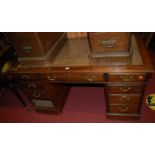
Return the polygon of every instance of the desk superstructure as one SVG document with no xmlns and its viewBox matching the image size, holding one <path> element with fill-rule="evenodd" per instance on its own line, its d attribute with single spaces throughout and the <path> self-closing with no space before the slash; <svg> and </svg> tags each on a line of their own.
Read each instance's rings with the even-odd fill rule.
<svg viewBox="0 0 155 155">
<path fill-rule="evenodd" d="M 140 111 L 143 100 L 143 95 L 147 84 L 154 70 L 151 63 L 148 52 L 145 48 L 141 39 L 138 35 L 132 35 L 131 44 L 133 51 L 133 53 L 130 65 L 107 65 L 103 66 L 99 65 L 92 65 L 89 60 L 88 56 L 90 53 L 90 49 L 87 38 L 69 39 L 64 45 L 59 52 L 54 60 L 44 66 L 42 65 L 33 65 L 28 67 L 20 64 L 18 65 L 9 72 L 9 75 L 16 79 L 19 83 L 22 89 L 32 102 L 36 110 L 40 112 L 44 112 L 60 114 L 62 112 L 65 101 L 69 91 L 70 85 L 67 83 L 80 84 L 88 84 L 92 85 L 94 84 L 103 85 L 105 90 L 106 115 L 108 118 L 129 119 L 138 119 L 140 116 Z"/>
</svg>

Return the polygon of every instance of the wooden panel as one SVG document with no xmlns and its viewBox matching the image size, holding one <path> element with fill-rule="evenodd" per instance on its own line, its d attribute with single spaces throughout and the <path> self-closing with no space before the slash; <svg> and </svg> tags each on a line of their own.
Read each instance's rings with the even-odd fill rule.
<svg viewBox="0 0 155 155">
<path fill-rule="evenodd" d="M 138 106 L 134 104 L 129 105 L 127 104 L 112 104 L 110 105 L 109 105 L 108 109 L 110 110 L 107 110 L 111 113 L 116 113 L 121 114 L 122 113 L 131 114 L 138 113 Z"/>
<path fill-rule="evenodd" d="M 95 65 L 99 66 L 108 65 L 112 66 L 127 65 L 131 64 L 132 52 L 132 51 L 127 55 L 116 55 L 118 56 L 114 55 L 96 54 L 93 53 L 89 55 L 89 58 L 91 65 L 97 66 Z"/>
<path fill-rule="evenodd" d="M 67 32 L 67 35 L 68 39 L 74 39 L 79 38 L 83 38 L 87 37 L 87 32 Z"/>
<path fill-rule="evenodd" d="M 123 94 L 124 95 L 120 94 L 110 94 L 108 95 L 109 97 L 109 104 L 113 103 L 114 105 L 114 103 L 119 104 L 117 103 L 124 104 L 139 104 L 140 102 L 141 95 L 140 94 L 136 95 L 135 93 L 135 95 Z"/>
<path fill-rule="evenodd" d="M 59 53 L 61 48 L 63 47 L 67 40 L 67 35 L 64 33 L 61 35 L 56 33 L 56 35 L 53 39 L 53 36 L 50 36 L 54 33 L 48 33 L 49 35 L 46 36 L 46 33 L 43 33 L 45 36 L 43 37 L 43 36 L 39 38 L 37 35 L 38 42 L 42 48 L 42 50 L 44 54 L 43 56 L 31 57 L 18 58 L 19 61 L 21 65 L 26 66 L 32 67 L 36 67 L 51 66 L 53 62 Z M 45 39 L 42 43 L 42 41 L 40 41 L 40 39 L 44 39 L 45 38 Z M 58 36 L 60 35 L 60 37 Z M 47 37 L 46 39 L 45 37 Z M 38 33 L 37 34 L 38 36 Z"/>
<path fill-rule="evenodd" d="M 46 81 L 46 86 L 48 90 L 49 96 L 50 94 L 51 99 L 55 106 L 59 111 L 59 112 L 62 111 L 63 107 L 65 103 L 65 101 L 68 95 L 70 88 L 69 86 L 60 84 L 55 84 L 47 82 Z"/>
<path fill-rule="evenodd" d="M 63 34 L 63 32 L 41 32 L 36 34 L 38 35 L 38 36 L 41 43 L 41 45 L 44 51 L 46 51 L 50 50 L 53 46 L 59 39 Z"/>
<path fill-rule="evenodd" d="M 13 46 L 14 46 L 19 57 L 20 58 L 31 58 L 30 61 L 33 60 L 34 57 L 36 57 L 39 59 L 44 56 L 48 53 L 49 53 L 49 50 L 55 47 L 57 43 L 57 46 L 60 44 L 56 42 L 62 38 L 61 36 L 65 33 L 61 32 L 15 32 L 13 33 L 9 33 L 10 39 L 12 42 Z"/>
</svg>

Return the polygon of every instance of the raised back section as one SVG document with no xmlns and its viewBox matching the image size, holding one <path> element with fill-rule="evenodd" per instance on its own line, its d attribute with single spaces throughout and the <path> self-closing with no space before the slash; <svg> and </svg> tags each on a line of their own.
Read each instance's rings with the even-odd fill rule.
<svg viewBox="0 0 155 155">
<path fill-rule="evenodd" d="M 87 32 L 67 32 L 67 35 L 68 39 L 74 39 L 79 38 L 83 38 L 87 37 Z"/>
</svg>

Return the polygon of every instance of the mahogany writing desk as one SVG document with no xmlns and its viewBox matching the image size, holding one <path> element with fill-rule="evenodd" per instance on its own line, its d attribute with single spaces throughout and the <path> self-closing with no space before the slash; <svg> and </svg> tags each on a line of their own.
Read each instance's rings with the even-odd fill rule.
<svg viewBox="0 0 155 155">
<path fill-rule="evenodd" d="M 13 76 L 19 83 L 22 89 L 32 102 L 36 110 L 40 112 L 46 112 L 59 114 L 63 110 L 63 106 L 66 98 L 69 91 L 70 85 L 67 83 L 84 84 L 88 84 L 92 85 L 94 84 L 103 85 L 105 90 L 106 116 L 109 118 L 138 119 L 140 116 L 140 112 L 141 106 L 143 99 L 143 95 L 144 91 L 152 72 L 154 71 L 147 51 L 144 47 L 143 43 L 138 35 L 133 35 L 132 38 L 131 45 L 133 50 L 133 54 L 132 59 L 130 65 L 118 65 L 112 66 L 108 65 L 104 66 L 91 65 L 88 56 L 90 52 L 90 48 L 87 39 L 85 38 L 68 40 L 63 47 L 53 62 L 45 66 L 37 66 L 27 67 L 19 65 L 8 73 Z"/>
</svg>

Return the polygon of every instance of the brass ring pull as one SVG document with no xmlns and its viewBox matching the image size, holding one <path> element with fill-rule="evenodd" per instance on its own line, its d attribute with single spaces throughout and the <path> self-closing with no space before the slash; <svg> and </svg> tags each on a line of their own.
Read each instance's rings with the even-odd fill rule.
<svg viewBox="0 0 155 155">
<path fill-rule="evenodd" d="M 111 48 L 115 45 L 116 41 L 117 40 L 114 39 L 110 40 L 105 40 L 101 41 L 101 43 L 104 47 L 109 48 Z"/>
<path fill-rule="evenodd" d="M 41 95 L 40 93 L 33 93 L 33 97 L 39 98 Z"/>
<path fill-rule="evenodd" d="M 129 107 L 126 105 L 121 105 L 117 107 L 119 108 L 119 110 L 124 112 L 129 110 Z"/>
</svg>

